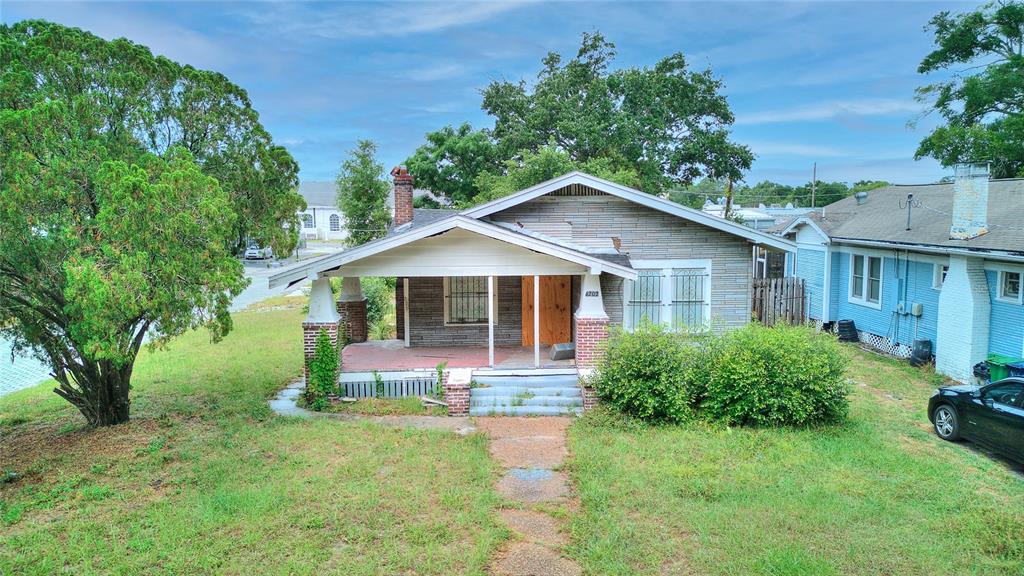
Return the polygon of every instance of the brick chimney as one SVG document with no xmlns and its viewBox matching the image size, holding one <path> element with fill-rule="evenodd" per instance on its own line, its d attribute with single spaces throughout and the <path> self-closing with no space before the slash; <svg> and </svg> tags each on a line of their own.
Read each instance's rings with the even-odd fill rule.
<svg viewBox="0 0 1024 576">
<path fill-rule="evenodd" d="M 987 210 L 989 191 L 989 169 L 987 164 L 959 164 L 955 166 L 954 197 L 952 219 L 950 231 L 950 239 L 967 240 L 980 236 L 988 232 Z"/>
<path fill-rule="evenodd" d="M 406 168 L 397 165 L 391 172 L 393 178 L 394 188 L 394 214 L 393 225 L 397 227 L 412 221 L 413 217 L 413 178 Z"/>
</svg>

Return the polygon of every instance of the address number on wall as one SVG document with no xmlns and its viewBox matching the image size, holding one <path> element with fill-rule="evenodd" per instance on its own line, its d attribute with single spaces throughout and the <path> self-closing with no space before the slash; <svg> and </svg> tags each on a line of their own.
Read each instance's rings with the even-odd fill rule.
<svg viewBox="0 0 1024 576">
<path fill-rule="evenodd" d="M 599 295 L 599 291 L 586 291 L 585 294 L 586 297 L 598 297 Z"/>
</svg>

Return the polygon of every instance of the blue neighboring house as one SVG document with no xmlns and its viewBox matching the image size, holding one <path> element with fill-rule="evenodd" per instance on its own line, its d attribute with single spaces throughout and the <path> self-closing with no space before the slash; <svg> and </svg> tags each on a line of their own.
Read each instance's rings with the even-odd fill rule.
<svg viewBox="0 0 1024 576">
<path fill-rule="evenodd" d="M 973 365 L 993 353 L 1024 358 L 1024 179 L 990 180 L 987 165 L 957 165 L 953 183 L 891 186 L 852 196 L 784 224 L 778 233 L 797 242 L 797 250 L 794 274 L 806 280 L 808 316 L 821 323 L 849 319 L 855 321 L 861 340 L 896 356 L 909 356 L 914 340 L 930 340 L 938 371 L 960 381 L 971 381 Z"/>
</svg>

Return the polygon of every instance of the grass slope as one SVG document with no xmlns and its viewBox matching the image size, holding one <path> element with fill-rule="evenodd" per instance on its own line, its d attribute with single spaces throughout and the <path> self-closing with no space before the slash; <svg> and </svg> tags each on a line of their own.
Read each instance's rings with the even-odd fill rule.
<svg viewBox="0 0 1024 576">
<path fill-rule="evenodd" d="M 572 522 L 573 554 L 592 574 L 753 574 L 790 575 L 871 574 L 1024 574 L 1024 480 L 1001 463 L 963 445 L 944 443 L 931 434 L 925 412 L 927 398 L 939 382 L 933 374 L 853 349 L 850 376 L 856 383 L 849 422 L 837 427 L 781 430 L 729 428 L 697 423 L 676 427 L 642 427 L 606 413 L 595 412 L 573 426 L 570 433 L 571 471 L 581 497 L 581 511 Z"/>
<path fill-rule="evenodd" d="M 0 486 L 0 574 L 186 574 L 191 573 L 258 574 L 481 574 L 493 549 L 507 534 L 495 521 L 494 469 L 483 436 L 461 438 L 445 432 L 396 430 L 367 424 L 271 417 L 265 400 L 297 373 L 301 363 L 301 311 L 287 307 L 235 315 L 236 328 L 223 342 L 211 345 L 205 332 L 192 333 L 174 341 L 168 350 L 142 353 L 135 372 L 131 424 L 89 431 L 76 411 L 42 385 L 0 399 L 0 468 L 16 471 L 20 479 Z"/>
</svg>

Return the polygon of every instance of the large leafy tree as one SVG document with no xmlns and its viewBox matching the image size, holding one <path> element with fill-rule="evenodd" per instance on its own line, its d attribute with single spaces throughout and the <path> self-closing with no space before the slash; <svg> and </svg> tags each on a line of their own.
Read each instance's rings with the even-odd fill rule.
<svg viewBox="0 0 1024 576">
<path fill-rule="evenodd" d="M 455 197 L 480 194 L 478 175 L 506 169 L 510 165 L 522 166 L 526 153 L 539 154 L 544 147 L 555 147 L 578 166 L 595 160 L 636 174 L 639 187 L 650 193 L 661 193 L 674 186 L 686 185 L 701 177 L 739 179 L 754 157 L 748 148 L 731 142 L 728 131 L 734 117 L 721 91 L 722 83 L 708 70 L 692 71 L 681 53 L 668 56 L 651 67 L 634 67 L 612 70 L 616 53 L 613 44 L 598 33 L 585 33 L 576 56 L 565 61 L 558 53 L 547 54 L 535 82 L 494 81 L 483 90 L 482 108 L 496 120 L 493 130 L 475 132 L 446 130 L 428 135 L 428 141 L 407 163 L 418 178 L 425 173 L 434 190 Z M 457 143 L 470 155 L 438 154 L 437 150 L 454 148 Z M 458 174 L 458 179 L 433 178 L 433 173 Z M 479 148 L 488 155 L 472 153 Z"/>
<path fill-rule="evenodd" d="M 929 103 L 945 122 L 922 141 L 916 153 L 917 158 L 931 156 L 947 166 L 960 162 L 989 161 L 994 177 L 1024 176 L 1024 3 L 999 1 L 986 4 L 972 12 L 954 14 L 944 11 L 933 17 L 928 26 L 935 36 L 935 49 L 924 58 L 917 71 L 924 74 L 953 70 L 951 77 L 917 89 L 919 99 Z"/>
<path fill-rule="evenodd" d="M 17 351 L 31 352 L 48 363 L 59 387 L 54 391 L 77 407 L 93 426 L 127 421 L 131 375 L 137 352 L 147 337 L 156 345 L 188 330 L 206 326 L 216 341 L 231 329 L 229 303 L 247 284 L 232 251 L 242 237 L 253 237 L 286 252 L 295 240 L 282 226 L 292 222 L 302 199 L 295 194 L 296 164 L 284 150 L 273 145 L 242 90 L 218 74 L 177 64 L 125 39 L 106 41 L 83 31 L 39 20 L 0 26 L 0 229 L 0 332 L 13 341 Z"/>
<path fill-rule="evenodd" d="M 577 170 L 624 185 L 634 187 L 639 186 L 639 177 L 634 170 L 617 166 L 607 159 L 599 158 L 581 162 L 573 160 L 568 153 L 553 145 L 541 147 L 538 151 L 524 151 L 519 158 L 505 162 L 502 171 L 482 172 L 476 179 L 477 188 L 481 191 L 473 198 L 472 204 L 479 204 L 504 197 L 533 185 L 562 175 Z"/>
<path fill-rule="evenodd" d="M 384 178 L 384 166 L 376 160 L 376 145 L 371 141 L 363 139 L 342 163 L 337 180 L 338 205 L 344 217 L 348 234 L 347 243 L 352 246 L 360 245 L 385 235 L 390 221 L 390 213 L 387 203 L 390 186 Z"/>
<path fill-rule="evenodd" d="M 417 185 L 442 195 L 452 204 L 463 205 L 471 202 L 480 191 L 475 180 L 485 172 L 494 172 L 501 168 L 497 146 L 487 131 L 473 129 L 467 122 L 456 128 L 449 126 L 426 135 L 427 142 L 418 148 L 406 162 L 406 166 L 415 177 Z"/>
</svg>

